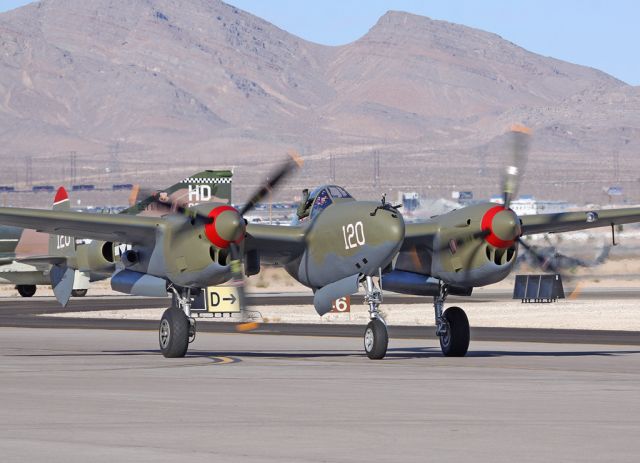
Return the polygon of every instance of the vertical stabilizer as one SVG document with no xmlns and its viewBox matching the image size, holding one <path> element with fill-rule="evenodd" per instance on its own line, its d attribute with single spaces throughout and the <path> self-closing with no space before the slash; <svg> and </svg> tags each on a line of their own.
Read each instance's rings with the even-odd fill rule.
<svg viewBox="0 0 640 463">
<path fill-rule="evenodd" d="M 195 174 L 165 189 L 159 190 L 154 192 L 161 201 L 163 198 L 171 199 L 171 202 L 182 204 L 188 207 L 203 203 L 211 202 L 227 204 L 231 204 L 232 172 L 229 170 L 206 170 Z M 150 195 L 146 195 L 136 204 L 121 212 L 122 214 L 139 215 L 137 214 L 149 215 L 153 215 L 158 212 L 156 198 Z M 166 209 L 161 209 L 161 213 L 166 213 Z M 136 189 L 136 196 L 138 192 Z"/>
<path fill-rule="evenodd" d="M 54 256 L 63 256 L 67 257 L 75 255 L 76 247 L 75 238 L 61 235 L 55 235 L 51 234 L 49 238 L 49 255 Z M 70 210 L 70 202 L 67 192 L 64 187 L 60 187 L 57 191 L 53 203 L 52 210 L 61 211 Z"/>
</svg>

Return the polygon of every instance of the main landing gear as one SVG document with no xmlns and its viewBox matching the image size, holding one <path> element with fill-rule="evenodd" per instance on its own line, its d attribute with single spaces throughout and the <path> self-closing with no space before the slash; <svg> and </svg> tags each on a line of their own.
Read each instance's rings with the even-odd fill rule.
<svg viewBox="0 0 640 463">
<path fill-rule="evenodd" d="M 37 290 L 36 285 L 17 285 L 15 288 L 22 297 L 31 297 L 35 295 L 36 291 Z"/>
<path fill-rule="evenodd" d="M 195 319 L 190 317 L 191 311 L 191 293 L 189 289 L 183 289 L 180 294 L 175 288 L 170 287 L 174 294 L 174 302 L 171 307 L 166 310 L 162 316 L 159 328 L 159 343 L 162 354 L 167 358 L 175 358 L 184 357 L 188 349 L 188 345 L 195 340 L 196 332 L 196 328 Z"/>
<path fill-rule="evenodd" d="M 467 352 L 470 340 L 470 332 L 468 319 L 464 311 L 458 307 L 451 307 L 443 312 L 444 304 L 447 294 L 447 287 L 441 283 L 439 294 L 434 297 L 434 303 L 436 330 L 436 334 L 439 338 L 442 353 L 446 356 L 455 357 L 463 357 Z"/>
<path fill-rule="evenodd" d="M 436 331 L 443 355 L 450 357 L 463 357 L 467 352 L 470 340 L 470 331 L 468 319 L 464 311 L 458 307 L 451 307 L 444 311 L 444 304 L 448 293 L 447 286 L 441 283 L 438 295 L 434 296 L 434 304 Z M 388 333 L 386 324 L 379 312 L 379 307 L 382 302 L 382 291 L 374 285 L 372 277 L 366 276 L 363 284 L 365 291 L 365 302 L 369 304 L 370 321 L 367 326 L 364 335 L 364 347 L 368 358 L 375 360 L 385 358 L 388 345 Z"/>
</svg>

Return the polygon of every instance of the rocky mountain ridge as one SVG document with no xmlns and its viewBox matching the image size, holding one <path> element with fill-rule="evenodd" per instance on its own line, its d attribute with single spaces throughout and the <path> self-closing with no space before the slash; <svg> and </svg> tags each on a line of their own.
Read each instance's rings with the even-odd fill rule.
<svg viewBox="0 0 640 463">
<path fill-rule="evenodd" d="M 600 71 L 533 54 L 491 33 L 401 12 L 387 12 L 360 40 L 334 48 L 310 43 L 248 13 L 217 0 L 44 0 L 0 15 L 0 158 L 12 167 L 0 173 L 0 183 L 23 186 L 29 181 L 25 159 L 32 159 L 32 181 L 66 181 L 75 176 L 97 182 L 136 181 L 169 181 L 201 167 L 236 167 L 238 185 L 249 189 L 289 147 L 297 148 L 310 162 L 291 188 L 328 181 L 342 183 L 362 196 L 405 188 L 443 197 L 455 189 L 474 190 L 479 197 L 496 192 L 498 171 L 505 159 L 500 137 L 513 122 L 529 124 L 537 134 L 525 186 L 528 193 L 577 200 L 599 200 L 601 186 L 618 182 L 639 200 L 636 153 L 640 139 L 640 91 Z M 71 152 L 77 156 L 79 173 L 68 166 Z M 376 178 L 375 162 L 381 166 Z"/>
</svg>

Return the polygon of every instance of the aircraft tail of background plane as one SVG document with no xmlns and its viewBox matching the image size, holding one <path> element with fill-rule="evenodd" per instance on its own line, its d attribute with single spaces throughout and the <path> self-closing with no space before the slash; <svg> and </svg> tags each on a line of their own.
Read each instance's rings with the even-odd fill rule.
<svg viewBox="0 0 640 463">
<path fill-rule="evenodd" d="M 61 304 L 65 307 L 72 294 L 85 294 L 89 286 L 90 280 L 89 275 L 79 271 L 75 268 L 77 255 L 77 245 L 76 238 L 68 236 L 51 234 L 49 238 L 49 255 L 52 259 L 52 266 L 50 272 L 50 277 L 53 290 L 56 297 Z M 60 187 L 57 191 L 53 203 L 52 210 L 59 211 L 66 211 L 70 210 L 70 201 L 67 192 L 64 187 Z M 62 259 L 57 262 L 56 259 Z"/>
<path fill-rule="evenodd" d="M 136 202 L 139 191 L 139 187 L 134 187 L 130 200 L 130 207 L 120 213 L 124 214 L 137 215 L 151 215 L 159 211 L 166 212 L 157 204 L 157 200 L 170 199 L 174 203 L 179 203 L 188 206 L 206 202 L 213 202 L 231 204 L 232 171 L 228 170 L 206 170 L 197 173 L 165 189 L 153 191 L 143 195 L 143 199 Z"/>
<path fill-rule="evenodd" d="M 75 255 L 76 249 L 76 243 L 74 238 L 72 237 L 51 234 L 49 237 L 49 242 L 48 255 L 53 256 L 70 257 Z M 64 187 L 60 187 L 57 191 L 54 200 L 52 210 L 57 211 L 66 211 L 70 210 L 70 202 L 67 191 Z"/>
</svg>

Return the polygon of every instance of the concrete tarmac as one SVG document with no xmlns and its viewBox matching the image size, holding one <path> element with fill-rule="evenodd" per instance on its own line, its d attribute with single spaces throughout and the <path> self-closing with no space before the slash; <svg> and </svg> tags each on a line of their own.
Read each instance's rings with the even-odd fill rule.
<svg viewBox="0 0 640 463">
<path fill-rule="evenodd" d="M 372 362 L 363 355 L 360 338 L 210 333 L 200 333 L 185 359 L 165 359 L 157 352 L 157 333 L 148 331 L 0 328 L 0 460 L 4 462 L 42 461 L 55 462 L 110 462 L 114 461 L 159 462 L 326 462 L 377 462 L 472 461 L 477 462 L 598 461 L 637 462 L 640 451 L 640 351 L 638 347 L 472 341 L 468 358 L 442 358 L 436 341 L 391 339 L 388 358 Z"/>
<path fill-rule="evenodd" d="M 159 320 L 79 318 L 67 318 L 47 316 L 51 314 L 65 311 L 74 312 L 82 311 L 123 310 L 165 307 L 169 305 L 169 298 L 144 298 L 124 296 L 101 296 L 72 299 L 66 309 L 61 308 L 57 301 L 52 297 L 14 298 L 0 299 L 0 327 L 111 329 L 116 330 L 148 330 L 157 331 Z M 506 341 L 603 344 L 640 345 L 640 331 L 526 328 L 489 327 L 471 326 L 471 339 L 478 341 Z M 254 333 L 261 334 L 316 336 L 362 337 L 365 324 L 277 323 L 263 323 Z M 390 337 L 410 339 L 436 339 L 433 326 L 407 326 L 390 324 L 389 329 Z M 287 305 L 303 303 L 308 296 L 299 294 L 275 294 L 254 295 L 255 305 L 266 304 L 276 304 Z M 198 324 L 198 333 L 214 332 L 235 333 L 235 324 L 203 321 Z M 407 297 L 395 295 L 391 301 L 384 300 L 391 304 L 405 298 L 419 300 L 425 303 L 426 298 Z M 636 293 L 615 290 L 610 296 L 624 298 L 627 293 L 632 294 Z M 495 300 L 506 297 L 505 293 L 499 293 Z M 470 299 L 466 302 L 471 303 L 478 299 Z M 598 297 L 606 293 L 597 292 Z"/>
</svg>

